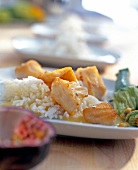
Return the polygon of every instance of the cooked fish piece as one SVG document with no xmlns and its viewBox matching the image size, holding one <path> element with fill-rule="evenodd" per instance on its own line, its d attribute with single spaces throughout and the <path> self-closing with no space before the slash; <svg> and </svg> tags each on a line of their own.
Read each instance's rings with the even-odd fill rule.
<svg viewBox="0 0 138 170">
<path fill-rule="evenodd" d="M 44 74 L 44 70 L 38 62 L 34 60 L 30 60 L 26 62 L 21 64 L 21 65 L 16 67 L 15 70 L 15 74 L 16 78 L 20 78 L 19 79 L 23 78 L 27 78 L 28 76 L 32 76 L 38 78 L 42 78 L 40 77 Z"/>
<path fill-rule="evenodd" d="M 96 66 L 92 66 L 90 67 L 82 68 L 78 68 L 76 71 L 76 78 L 83 83 L 84 86 L 88 88 L 88 92 L 89 94 L 94 96 L 100 100 L 101 100 L 104 95 L 106 91 L 106 87 L 101 76 L 98 71 L 97 67 Z"/>
<path fill-rule="evenodd" d="M 61 106 L 64 110 L 68 112 L 69 115 L 73 116 L 76 112 L 80 105 L 84 97 L 86 97 L 88 94 L 87 88 L 83 87 L 80 86 L 78 82 L 70 82 L 66 80 L 64 80 L 60 78 L 56 77 L 52 83 L 51 88 L 51 96 L 55 102 Z"/>
<path fill-rule="evenodd" d="M 105 102 L 101 102 L 101 103 L 93 105 L 92 107 L 84 109 L 83 112 L 84 120 L 85 118 L 86 122 L 94 124 L 112 125 L 116 124 L 115 123 L 116 117 L 117 117 L 117 113 L 109 103 Z"/>
<path fill-rule="evenodd" d="M 43 81 L 49 86 L 50 89 L 52 83 L 55 78 L 56 77 L 60 77 L 62 79 L 67 80 L 71 82 L 72 81 L 77 81 L 75 74 L 71 67 L 65 67 L 63 68 L 57 69 L 51 72 L 52 71 L 45 71 L 45 72 L 42 77 Z"/>
</svg>

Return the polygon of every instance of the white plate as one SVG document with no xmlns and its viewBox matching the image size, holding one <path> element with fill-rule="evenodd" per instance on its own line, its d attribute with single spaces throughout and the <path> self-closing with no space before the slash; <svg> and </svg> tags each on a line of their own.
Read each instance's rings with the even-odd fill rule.
<svg viewBox="0 0 138 170">
<path fill-rule="evenodd" d="M 71 122 L 59 120 L 53 120 L 43 119 L 50 122 L 55 126 L 58 135 L 72 136 L 77 137 L 91 138 L 108 139 L 131 139 L 138 138 L 138 128 L 133 127 L 121 128 L 114 126 L 95 125 L 91 124 L 81 123 Z M 5 69 L 0 69 L 0 80 L 5 79 L 11 79 L 15 78 L 14 75 L 14 68 L 3 68 Z M 114 81 L 108 80 L 109 79 L 104 79 L 105 84 L 107 87 L 107 89 L 113 91 L 114 87 Z"/>
<path fill-rule="evenodd" d="M 19 55 L 25 59 L 34 59 L 46 65 L 47 66 L 58 67 L 62 67 L 70 65 L 71 66 L 75 68 L 76 67 L 82 67 L 90 65 L 94 65 L 101 69 L 103 69 L 108 65 L 112 65 L 116 63 L 117 63 L 120 58 L 120 55 L 117 53 L 110 51 L 104 49 L 100 47 L 91 45 L 88 46 L 90 51 L 91 51 L 92 56 L 91 56 L 88 58 L 83 58 L 82 59 L 81 54 L 79 58 L 75 57 L 77 56 L 70 56 L 67 54 L 65 54 L 58 56 L 52 50 L 52 53 L 48 53 L 48 49 L 47 51 L 45 47 L 48 46 L 53 46 L 55 42 L 53 40 L 37 37 L 16 37 L 12 39 L 12 43 L 13 47 Z"/>
</svg>

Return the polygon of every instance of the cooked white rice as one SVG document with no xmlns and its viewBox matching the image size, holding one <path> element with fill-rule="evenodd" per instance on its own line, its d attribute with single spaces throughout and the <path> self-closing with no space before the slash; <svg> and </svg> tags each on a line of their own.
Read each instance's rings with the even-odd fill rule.
<svg viewBox="0 0 138 170">
<path fill-rule="evenodd" d="M 29 109 L 33 111 L 41 117 L 45 117 L 51 119 L 55 118 L 57 119 L 61 119 L 64 117 L 62 116 L 69 117 L 69 114 L 62 108 L 58 105 L 55 105 L 50 95 L 50 90 L 48 86 L 43 82 L 43 80 L 35 78 L 35 77 L 30 76 L 27 78 L 25 78 L 21 80 L 17 79 L 13 80 L 4 81 L 3 88 L 3 94 L 2 99 L 7 102 L 10 102 L 11 105 L 15 106 Z M 93 96 L 88 95 L 90 96 L 84 98 L 81 105 L 80 106 L 77 111 L 77 115 L 76 113 L 75 116 L 82 114 L 83 109 L 89 107 L 90 107 L 95 104 L 100 102 L 98 99 Z"/>
</svg>

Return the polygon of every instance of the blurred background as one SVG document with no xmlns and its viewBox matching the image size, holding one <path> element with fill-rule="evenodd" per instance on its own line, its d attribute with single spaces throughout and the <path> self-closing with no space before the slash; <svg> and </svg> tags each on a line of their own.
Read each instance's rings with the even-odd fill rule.
<svg viewBox="0 0 138 170">
<path fill-rule="evenodd" d="M 131 60 L 131 55 L 136 58 L 138 49 L 137 37 L 138 35 L 138 0 L 59 0 L 0 0 L 0 61 L 0 67 L 14 66 L 23 62 L 29 59 L 35 59 L 40 62 L 43 66 L 52 67 L 61 67 L 69 65 L 74 68 L 82 66 L 95 65 L 101 70 L 104 70 L 105 77 L 107 68 L 113 68 L 113 75 L 117 70 L 116 64 L 121 67 L 127 67 L 127 66 L 123 59 Z M 129 67 L 131 67 L 131 62 L 129 62 Z"/>
</svg>

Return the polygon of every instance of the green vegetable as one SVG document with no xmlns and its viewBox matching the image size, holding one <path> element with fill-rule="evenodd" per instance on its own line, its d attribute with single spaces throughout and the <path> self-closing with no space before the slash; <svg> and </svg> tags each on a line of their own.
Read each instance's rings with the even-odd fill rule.
<svg viewBox="0 0 138 170">
<path fill-rule="evenodd" d="M 125 87 L 121 89 L 114 93 L 113 101 L 113 105 L 115 109 L 119 115 L 123 113 L 127 108 L 132 108 L 130 109 L 134 110 L 138 109 L 138 86 L 127 86 L 129 87 Z"/>
<path fill-rule="evenodd" d="M 116 82 L 115 83 L 115 90 L 112 102 L 114 108 L 117 112 L 120 117 L 131 126 L 138 126 L 138 86 L 134 86 L 130 85 L 130 79 L 129 81 L 130 75 L 130 73 L 128 68 L 124 68 L 126 69 L 119 70 L 118 74 L 116 74 L 117 78 Z"/>
<path fill-rule="evenodd" d="M 119 116 L 123 119 L 124 119 L 124 121 L 129 123 L 131 127 L 132 126 L 138 126 L 138 86 L 127 86 L 129 87 L 125 87 L 121 89 L 114 93 L 113 104 L 114 109 L 116 110 Z"/>
<path fill-rule="evenodd" d="M 117 91 L 122 88 L 129 86 L 130 86 L 130 82 L 129 77 L 130 79 L 130 73 L 128 68 L 123 69 L 119 70 L 118 74 L 116 74 L 117 78 L 115 85 L 115 91 Z"/>
<path fill-rule="evenodd" d="M 0 9 L 0 23 L 5 23 L 13 21 L 12 20 L 12 16 L 9 10 L 7 9 Z"/>
<path fill-rule="evenodd" d="M 138 110 L 134 110 L 136 111 L 132 111 L 131 113 L 127 114 L 126 118 L 125 119 L 126 123 L 127 122 L 132 126 L 138 126 Z"/>
<path fill-rule="evenodd" d="M 30 9 L 32 6 L 32 4 L 26 1 L 20 1 L 18 2 L 14 5 L 12 9 L 12 13 L 15 18 L 22 19 L 27 19 L 34 20 L 34 18 L 32 14 L 31 13 Z"/>
</svg>

